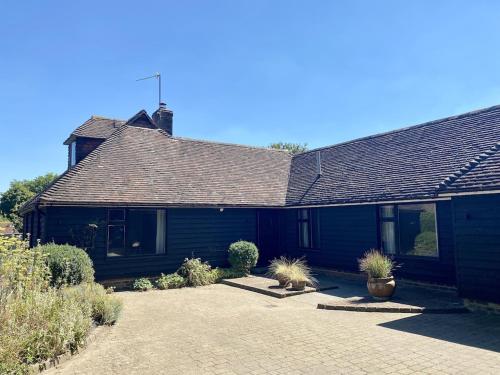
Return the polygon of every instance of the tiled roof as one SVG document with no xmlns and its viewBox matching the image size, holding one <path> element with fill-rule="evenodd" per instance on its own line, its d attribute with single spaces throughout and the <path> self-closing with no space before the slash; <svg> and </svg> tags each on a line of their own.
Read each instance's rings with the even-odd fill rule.
<svg viewBox="0 0 500 375">
<path fill-rule="evenodd" d="M 38 197 L 37 201 L 42 204 L 69 204 L 79 205 L 92 204 L 115 205 L 214 206 L 284 206 L 291 157 L 283 151 L 171 137 L 161 130 L 124 125 L 77 165 L 68 171 L 47 190 Z"/>
<path fill-rule="evenodd" d="M 472 160 L 463 168 L 450 176 L 440 184 L 441 193 L 450 193 L 476 191 L 489 191 L 500 190 L 500 143 L 498 143 Z"/>
<path fill-rule="evenodd" d="M 468 163 L 494 147 L 500 140 L 500 105 L 490 108 L 430 122 L 387 133 L 364 138 L 296 155 L 292 162 L 287 198 L 287 205 L 309 205 L 366 202 L 408 199 L 421 199 L 435 197 L 443 188 L 442 184 L 450 175 L 467 167 Z M 499 184 L 497 170 L 494 164 L 498 165 L 497 156 L 482 168 L 475 167 L 476 174 L 466 173 L 463 178 L 482 178 L 482 185 Z M 322 175 L 318 178 L 316 170 L 317 152 L 321 154 Z M 483 174 L 478 176 L 480 170 Z"/>
<path fill-rule="evenodd" d="M 94 115 L 88 120 L 80 126 L 73 131 L 70 136 L 65 142 L 66 145 L 69 140 L 75 137 L 84 137 L 93 138 L 106 139 L 112 134 L 121 126 L 126 123 L 125 121 L 107 118 L 99 116 Z"/>
<path fill-rule="evenodd" d="M 500 105 L 489 108 L 306 152 L 292 157 L 283 151 L 171 137 L 161 130 L 125 125 L 123 121 L 93 117 L 72 133 L 76 136 L 107 138 L 101 145 L 73 168 L 65 173 L 47 190 L 26 205 L 23 210 L 36 203 L 76 205 L 152 205 L 175 206 L 292 206 L 375 202 L 395 200 L 433 198 L 443 193 L 500 189 Z M 321 176 L 317 170 L 318 152 L 321 160 Z"/>
</svg>

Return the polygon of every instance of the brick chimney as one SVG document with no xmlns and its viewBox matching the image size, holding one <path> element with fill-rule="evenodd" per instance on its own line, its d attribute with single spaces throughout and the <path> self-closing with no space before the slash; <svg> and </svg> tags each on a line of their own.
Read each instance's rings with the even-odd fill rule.
<svg viewBox="0 0 500 375">
<path fill-rule="evenodd" d="M 170 135 L 174 134 L 173 133 L 173 111 L 166 108 L 166 104 L 162 102 L 157 110 L 153 113 L 152 118 L 158 128 L 162 129 Z"/>
</svg>

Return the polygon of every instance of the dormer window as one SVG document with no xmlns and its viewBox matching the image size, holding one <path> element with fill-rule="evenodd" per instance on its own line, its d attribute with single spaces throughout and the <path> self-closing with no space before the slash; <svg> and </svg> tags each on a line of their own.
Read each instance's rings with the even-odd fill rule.
<svg viewBox="0 0 500 375">
<path fill-rule="evenodd" d="M 70 147 L 70 168 L 74 166 L 76 163 L 76 141 L 72 141 L 74 142 L 71 142 L 69 147 Z"/>
</svg>

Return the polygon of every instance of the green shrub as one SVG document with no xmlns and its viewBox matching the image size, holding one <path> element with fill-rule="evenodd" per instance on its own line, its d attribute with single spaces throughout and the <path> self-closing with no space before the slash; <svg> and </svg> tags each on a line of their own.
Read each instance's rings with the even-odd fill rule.
<svg viewBox="0 0 500 375">
<path fill-rule="evenodd" d="M 153 289 L 153 285 L 149 279 L 145 278 L 138 278 L 140 279 L 136 279 L 133 284 L 133 288 L 134 290 L 143 291 L 147 291 Z"/>
<path fill-rule="evenodd" d="M 365 252 L 362 258 L 358 260 L 359 264 L 360 271 L 367 273 L 370 278 L 385 278 L 391 276 L 394 265 L 391 259 L 386 256 L 376 249 L 372 249 L 366 252 Z"/>
<path fill-rule="evenodd" d="M 239 270 L 232 268 L 216 268 L 211 270 L 212 279 L 214 283 L 220 282 L 220 281 L 224 279 L 228 279 L 237 278 L 245 276 L 245 273 L 240 270 Z"/>
<path fill-rule="evenodd" d="M 16 372 L 21 373 L 27 372 L 29 365 L 57 356 L 69 350 L 73 351 L 82 345 L 92 324 L 90 302 L 66 295 L 60 290 L 51 288 L 46 291 L 32 290 L 27 292 L 22 296 L 12 294 L 0 310 L 0 362 L 7 373 Z"/>
<path fill-rule="evenodd" d="M 96 324 L 103 325 L 110 325 L 115 323 L 120 316 L 123 305 L 121 299 L 115 296 L 110 289 L 106 290 L 103 286 L 97 283 L 84 283 L 79 285 L 65 288 L 64 291 L 65 295 L 82 301 L 83 302 L 89 302 L 91 307 L 91 317 Z"/>
<path fill-rule="evenodd" d="M 68 245 L 59 245 L 52 243 L 39 246 L 43 252 L 48 254 L 47 261 L 52 276 L 51 283 L 54 286 L 59 287 L 62 285 L 76 285 L 85 282 L 92 282 L 94 279 L 94 271 L 92 261 L 85 251 L 74 246 Z"/>
<path fill-rule="evenodd" d="M 184 286 L 185 282 L 184 278 L 176 273 L 172 273 L 174 274 L 166 274 L 168 275 L 161 274 L 161 277 L 156 280 L 156 286 L 160 289 L 171 289 L 180 288 Z"/>
<path fill-rule="evenodd" d="M 46 256 L 39 248 L 29 249 L 28 244 L 24 241 L 14 238 L 8 238 L 0 236 L 0 307 L 5 303 L 5 298 L 11 294 L 22 294 L 26 291 L 47 289 L 49 285 L 50 273 L 45 261 Z"/>
<path fill-rule="evenodd" d="M 229 262 L 235 270 L 240 270 L 247 274 L 256 265 L 258 260 L 259 254 L 257 247 L 252 242 L 244 241 L 239 241 L 231 244 L 228 251 L 229 253 Z"/>
<path fill-rule="evenodd" d="M 211 266 L 206 262 L 202 262 L 199 258 L 195 258 L 189 259 L 186 258 L 181 266 L 176 273 L 185 279 L 186 286 L 190 286 L 194 287 L 198 286 L 207 285 L 213 283 L 213 276 L 211 270 Z"/>
</svg>

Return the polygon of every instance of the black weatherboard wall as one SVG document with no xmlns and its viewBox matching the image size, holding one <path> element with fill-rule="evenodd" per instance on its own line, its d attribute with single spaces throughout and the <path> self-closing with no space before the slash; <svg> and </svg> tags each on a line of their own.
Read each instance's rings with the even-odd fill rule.
<svg viewBox="0 0 500 375">
<path fill-rule="evenodd" d="M 214 266 L 227 266 L 227 250 L 230 243 L 241 239 L 256 242 L 256 211 L 252 209 L 226 209 L 222 210 L 207 208 L 201 209 L 177 208 L 167 209 L 167 236 L 166 255 L 160 255 L 119 257 L 107 257 L 106 241 L 107 237 L 107 208 L 52 207 L 48 208 L 46 236 L 44 240 L 78 245 L 79 238 L 90 222 L 98 225 L 95 241 L 95 247 L 89 251 L 96 270 L 96 278 L 100 279 L 138 276 L 143 275 L 156 275 L 162 272 L 166 273 L 175 271 L 186 257 L 198 257 Z"/>
<path fill-rule="evenodd" d="M 319 208 L 320 236 L 319 246 L 314 249 L 299 249 L 298 241 L 297 209 L 286 209 L 286 247 L 291 256 L 305 256 L 311 265 L 321 267 L 328 267 L 340 270 L 351 271 L 358 271 L 358 260 L 364 252 L 372 248 L 380 248 L 380 244 L 377 205 L 353 205 L 351 206 L 325 207 Z M 452 214 L 450 201 L 440 201 L 435 203 L 438 229 L 439 258 L 415 257 L 395 257 L 396 262 L 402 266 L 396 271 L 396 275 L 401 277 L 452 285 L 456 282 L 455 271 L 455 259 L 453 241 Z"/>
<path fill-rule="evenodd" d="M 457 275 L 458 287 L 460 295 L 467 298 L 500 302 L 500 195 L 468 196 L 453 198 L 455 244 L 457 255 Z"/>
</svg>

